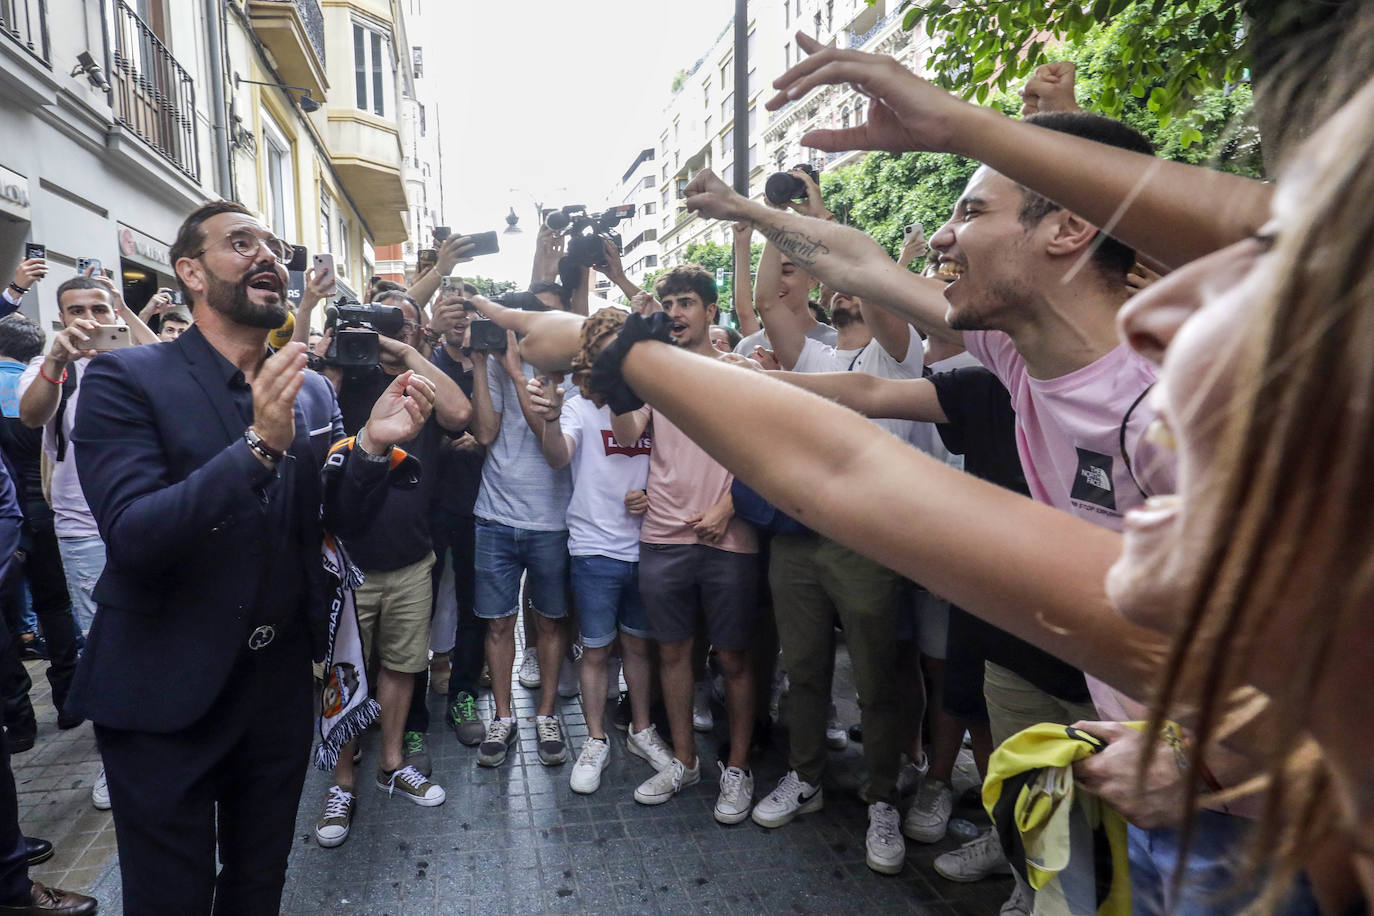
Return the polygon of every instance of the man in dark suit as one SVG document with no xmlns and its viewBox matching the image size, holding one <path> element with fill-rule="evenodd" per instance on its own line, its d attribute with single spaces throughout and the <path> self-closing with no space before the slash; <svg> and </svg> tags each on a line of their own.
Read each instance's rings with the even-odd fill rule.
<svg viewBox="0 0 1374 916">
<path fill-rule="evenodd" d="M 127 913 L 208 913 L 277 913 L 312 733 L 311 659 L 323 657 L 328 613 L 320 551 L 324 529 L 345 539 L 361 531 L 385 497 L 394 444 L 417 434 L 433 405 L 433 384 L 406 371 L 381 395 L 351 448 L 330 451 L 344 431 L 330 384 L 305 368 L 305 348 L 296 342 L 269 356 L 266 335 L 285 321 L 288 248 L 240 205 L 222 201 L 203 206 L 186 219 L 170 251 L 180 286 L 195 311 L 196 325 L 174 342 L 112 352 L 91 362 L 83 380 L 73 440 L 82 487 L 107 548 L 107 563 L 95 591 L 98 610 L 68 702 L 93 723 L 109 780 Z"/>
</svg>

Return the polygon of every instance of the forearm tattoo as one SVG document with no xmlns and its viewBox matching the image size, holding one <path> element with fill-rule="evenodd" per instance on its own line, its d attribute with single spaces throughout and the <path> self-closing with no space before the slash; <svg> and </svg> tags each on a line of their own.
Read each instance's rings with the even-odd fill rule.
<svg viewBox="0 0 1374 916">
<path fill-rule="evenodd" d="M 793 261 L 802 267 L 811 268 L 819 258 L 830 253 L 830 249 L 818 238 L 813 238 L 801 232 L 789 231 L 774 225 L 761 225 L 759 229 L 760 233 Z"/>
</svg>

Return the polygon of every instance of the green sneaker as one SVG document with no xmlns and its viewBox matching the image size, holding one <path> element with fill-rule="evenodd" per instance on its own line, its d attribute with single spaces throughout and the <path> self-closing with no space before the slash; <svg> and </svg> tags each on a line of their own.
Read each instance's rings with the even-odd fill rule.
<svg viewBox="0 0 1374 916">
<path fill-rule="evenodd" d="M 461 744 L 471 747 L 479 745 L 485 736 L 486 728 L 477 711 L 475 698 L 469 693 L 465 691 L 459 693 L 454 703 L 450 705 L 448 712 L 449 723 Z"/>
<path fill-rule="evenodd" d="M 403 767 L 408 766 L 414 767 L 418 771 L 426 778 L 430 777 L 432 770 L 432 762 L 426 746 L 424 733 L 415 731 L 406 731 L 403 735 Z"/>
</svg>

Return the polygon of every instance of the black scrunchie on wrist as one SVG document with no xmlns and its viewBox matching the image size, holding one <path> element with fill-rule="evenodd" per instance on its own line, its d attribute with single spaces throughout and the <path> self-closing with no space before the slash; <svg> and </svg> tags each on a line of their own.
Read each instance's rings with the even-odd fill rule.
<svg viewBox="0 0 1374 916">
<path fill-rule="evenodd" d="M 631 390 L 622 375 L 622 364 L 631 347 L 640 341 L 654 339 L 667 343 L 671 341 L 670 331 L 672 322 L 664 312 L 658 311 L 646 318 L 638 314 L 631 315 L 626 321 L 621 333 L 598 355 L 591 370 L 590 388 L 604 396 L 613 413 L 622 414 L 642 407 L 645 402 Z"/>
</svg>

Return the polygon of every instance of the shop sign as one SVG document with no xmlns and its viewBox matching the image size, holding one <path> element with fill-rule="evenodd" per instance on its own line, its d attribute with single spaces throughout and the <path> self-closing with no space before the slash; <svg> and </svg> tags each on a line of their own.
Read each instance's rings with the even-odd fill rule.
<svg viewBox="0 0 1374 916">
<path fill-rule="evenodd" d="M 30 218 L 30 208 L 29 185 L 25 177 L 4 167 L 0 167 L 0 208 L 14 216 L 26 220 Z"/>
<path fill-rule="evenodd" d="M 119 228 L 118 236 L 119 250 L 124 257 L 137 258 L 150 263 L 171 272 L 170 253 L 168 247 L 143 233 L 121 224 Z"/>
</svg>

